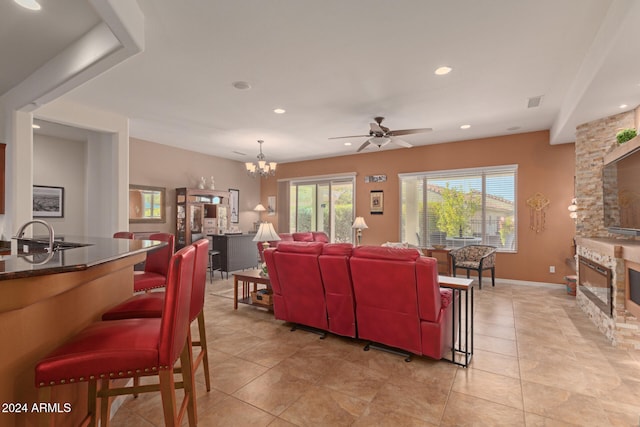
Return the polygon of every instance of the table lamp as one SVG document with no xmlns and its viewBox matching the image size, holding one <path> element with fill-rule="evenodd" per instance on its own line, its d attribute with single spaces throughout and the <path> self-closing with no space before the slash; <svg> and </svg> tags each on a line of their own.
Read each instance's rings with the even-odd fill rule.
<svg viewBox="0 0 640 427">
<path fill-rule="evenodd" d="M 262 222 L 259 227 L 255 237 L 254 236 L 253 241 L 258 242 L 262 242 L 263 248 L 265 249 L 269 247 L 269 241 L 276 241 L 281 240 L 279 236 L 275 230 L 272 223 L 266 222 Z"/>
<path fill-rule="evenodd" d="M 253 241 L 258 242 L 262 242 L 263 252 L 270 246 L 270 241 L 277 241 L 282 240 L 276 232 L 272 224 L 268 222 L 262 222 L 259 227 L 255 237 L 254 236 Z M 262 273 L 265 277 L 267 274 L 266 265 L 264 262 L 261 266 Z M 261 255 L 261 259 L 265 259 Z"/>
<path fill-rule="evenodd" d="M 254 226 L 253 231 L 256 232 L 257 232 L 258 229 L 260 224 L 260 220 L 261 212 L 267 211 L 266 210 L 266 209 L 262 204 L 258 204 L 253 210 L 257 212 L 258 212 L 258 221 L 254 222 Z"/>
<path fill-rule="evenodd" d="M 359 246 L 361 243 L 362 233 L 362 229 L 367 229 L 368 227 L 366 223 L 365 222 L 363 217 L 356 217 L 352 226 L 353 229 L 357 229 L 357 241 Z"/>
</svg>

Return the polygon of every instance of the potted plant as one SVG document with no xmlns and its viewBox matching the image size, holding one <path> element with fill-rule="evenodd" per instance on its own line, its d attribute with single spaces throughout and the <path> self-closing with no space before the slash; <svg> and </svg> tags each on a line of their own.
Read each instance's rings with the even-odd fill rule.
<svg viewBox="0 0 640 427">
<path fill-rule="evenodd" d="M 623 144 L 637 136 L 637 132 L 636 129 L 631 128 L 627 128 L 619 131 L 616 135 L 616 137 L 618 144 Z"/>
</svg>

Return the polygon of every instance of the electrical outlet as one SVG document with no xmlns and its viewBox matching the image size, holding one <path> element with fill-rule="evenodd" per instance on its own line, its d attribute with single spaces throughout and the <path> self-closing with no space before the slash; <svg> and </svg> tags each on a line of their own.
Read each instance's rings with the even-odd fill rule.
<svg viewBox="0 0 640 427">
<path fill-rule="evenodd" d="M 555 273 L 555 266 L 550 266 L 549 269 L 549 273 Z"/>
</svg>

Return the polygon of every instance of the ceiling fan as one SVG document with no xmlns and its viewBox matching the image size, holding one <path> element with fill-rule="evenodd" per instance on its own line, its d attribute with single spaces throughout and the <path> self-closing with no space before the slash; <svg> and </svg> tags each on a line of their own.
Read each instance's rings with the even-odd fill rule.
<svg viewBox="0 0 640 427">
<path fill-rule="evenodd" d="M 358 148 L 357 152 L 361 151 L 369 145 L 375 145 L 379 148 L 386 145 L 391 142 L 402 147 L 412 147 L 411 144 L 397 137 L 403 135 L 407 135 L 428 132 L 432 130 L 431 128 L 408 129 L 402 130 L 391 130 L 381 124 L 385 117 L 374 117 L 375 123 L 370 123 L 370 130 L 368 135 L 359 135 L 336 137 L 332 137 L 328 139 L 352 138 L 361 137 L 370 137 Z"/>
</svg>

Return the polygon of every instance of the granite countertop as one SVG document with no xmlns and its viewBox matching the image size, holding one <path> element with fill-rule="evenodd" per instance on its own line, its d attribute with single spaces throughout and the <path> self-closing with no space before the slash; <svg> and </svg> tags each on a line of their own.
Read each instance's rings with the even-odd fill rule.
<svg viewBox="0 0 640 427">
<path fill-rule="evenodd" d="M 145 240 L 137 240 L 75 236 L 56 236 L 56 241 L 70 242 L 85 245 L 80 247 L 70 248 L 54 251 L 52 256 L 41 250 L 36 250 L 32 253 L 27 254 L 21 253 L 21 248 L 17 241 L 12 241 L 11 252 L 4 250 L 0 256 L 0 281 L 14 279 L 67 272 L 84 270 L 91 267 L 164 246 L 165 242 Z M 39 235 L 33 238 L 40 240 Z"/>
</svg>

